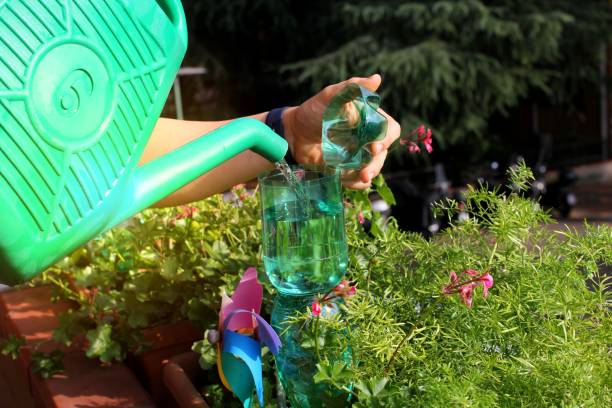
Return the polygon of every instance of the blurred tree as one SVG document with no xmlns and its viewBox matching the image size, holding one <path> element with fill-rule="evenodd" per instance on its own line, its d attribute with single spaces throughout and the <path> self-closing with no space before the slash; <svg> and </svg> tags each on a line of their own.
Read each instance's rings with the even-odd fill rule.
<svg viewBox="0 0 612 408">
<path fill-rule="evenodd" d="M 213 69 L 213 73 L 233 84 L 246 112 L 267 108 L 280 103 L 299 102 L 324 86 L 354 75 L 367 75 L 378 71 L 383 77 L 383 106 L 400 121 L 405 130 L 424 122 L 430 124 L 436 133 L 438 145 L 447 151 L 466 151 L 473 160 L 484 152 L 493 138 L 487 134 L 488 120 L 495 114 L 504 114 L 523 97 L 535 91 L 557 102 L 571 101 L 574 94 L 587 84 L 596 82 L 600 45 L 609 41 L 612 33 L 612 12 L 607 0 L 468 0 L 460 1 L 352 0 L 312 0 L 308 2 L 284 0 L 184 0 L 193 41 L 203 45 L 191 58 L 202 61 Z M 244 95 L 256 96 L 249 100 Z"/>
</svg>

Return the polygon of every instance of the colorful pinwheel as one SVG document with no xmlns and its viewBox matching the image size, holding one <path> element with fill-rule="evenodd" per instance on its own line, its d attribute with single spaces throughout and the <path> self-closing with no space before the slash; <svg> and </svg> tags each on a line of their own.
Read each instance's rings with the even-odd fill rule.
<svg viewBox="0 0 612 408">
<path fill-rule="evenodd" d="M 260 406 L 263 406 L 263 393 L 261 351 L 262 344 L 266 345 L 275 356 L 278 352 L 281 344 L 279 337 L 270 325 L 259 315 L 263 296 L 263 288 L 257 280 L 257 270 L 251 267 L 246 270 L 231 299 L 224 293 L 219 318 L 219 331 L 222 335 L 220 340 L 217 344 L 217 363 L 219 374 L 224 385 L 238 397 L 246 408 L 251 407 L 253 392 L 255 388 Z"/>
</svg>

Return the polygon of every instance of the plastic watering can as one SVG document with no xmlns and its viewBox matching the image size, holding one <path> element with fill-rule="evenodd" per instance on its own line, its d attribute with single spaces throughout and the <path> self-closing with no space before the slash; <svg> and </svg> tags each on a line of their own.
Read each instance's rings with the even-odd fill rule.
<svg viewBox="0 0 612 408">
<path fill-rule="evenodd" d="M 0 0 L 0 283 L 14 284 L 29 279 L 95 236 L 163 198 L 226 160 L 250 148 L 273 162 L 285 156 L 287 143 L 261 122 L 253 119 L 240 119 L 141 167 L 137 164 L 166 99 L 187 47 L 187 28 L 180 0 Z"/>
</svg>

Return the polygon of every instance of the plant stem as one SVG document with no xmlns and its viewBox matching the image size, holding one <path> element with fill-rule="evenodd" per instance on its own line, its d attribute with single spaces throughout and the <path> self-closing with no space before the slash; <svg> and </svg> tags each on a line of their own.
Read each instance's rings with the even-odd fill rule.
<svg viewBox="0 0 612 408">
<path fill-rule="evenodd" d="M 460 288 L 471 283 L 477 282 L 481 281 L 482 276 L 480 276 L 466 281 L 461 282 L 451 285 L 448 286 L 448 290 L 447 288 L 444 293 L 447 294 L 452 294 L 457 293 L 462 289 Z"/>
<path fill-rule="evenodd" d="M 491 263 L 492 265 L 493 258 L 496 253 L 497 247 L 497 239 L 496 241 L 493 248 L 489 259 L 487 265 L 486 271 L 488 272 L 490 269 Z"/>
<path fill-rule="evenodd" d="M 343 385 L 344 386 L 338 387 L 342 390 L 350 394 L 356 398 L 358 398 L 358 397 L 357 393 L 356 393 L 347 387 Z M 336 383 L 335 385 L 337 386 Z"/>
<path fill-rule="evenodd" d="M 407 333 L 405 335 L 395 349 L 384 371 L 384 375 L 387 376 L 388 372 L 392 365 L 395 359 L 398 352 L 406 340 L 411 336 L 415 329 L 414 325 L 413 328 Z"/>
<path fill-rule="evenodd" d="M 315 354 L 317 358 L 317 360 L 320 360 L 319 349 L 319 343 L 318 332 L 320 316 L 317 316 L 315 322 L 314 334 L 315 340 Z"/>
<path fill-rule="evenodd" d="M 70 289 L 68 285 L 53 277 L 48 275 L 44 278 L 49 281 L 53 284 L 63 292 L 67 299 L 77 302 L 80 302 L 80 298 L 78 294 L 74 294 L 76 293 L 71 289 Z"/>
<path fill-rule="evenodd" d="M 374 258 L 379 254 L 382 248 L 381 246 L 378 246 L 376 251 L 368 260 L 368 268 L 366 282 L 366 288 L 369 292 L 370 286 L 371 266 L 371 263 Z"/>
<path fill-rule="evenodd" d="M 276 369 L 274 374 L 276 381 L 277 408 L 287 408 L 286 395 L 282 384 L 279 377 L 278 372 Z"/>
</svg>

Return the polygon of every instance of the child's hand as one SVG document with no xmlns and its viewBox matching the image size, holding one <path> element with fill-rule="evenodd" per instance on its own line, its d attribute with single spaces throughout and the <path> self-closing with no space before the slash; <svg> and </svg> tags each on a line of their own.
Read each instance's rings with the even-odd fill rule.
<svg viewBox="0 0 612 408">
<path fill-rule="evenodd" d="M 304 164 L 313 163 L 323 163 L 323 157 L 321 148 L 322 124 L 323 113 L 332 98 L 349 83 L 356 83 L 372 91 L 376 91 L 381 83 L 381 77 L 376 74 L 368 78 L 355 77 L 337 84 L 328 86 L 299 106 L 287 109 L 284 114 L 283 119 L 285 134 L 293 156 L 297 162 Z M 365 167 L 359 171 L 348 172 L 343 179 L 344 185 L 350 188 L 359 189 L 364 189 L 370 186 L 372 178 L 378 175 L 384 163 L 388 149 L 391 145 L 400 135 L 400 127 L 398 123 L 381 109 L 378 111 L 387 117 L 388 122 L 386 138 L 371 145 L 372 161 Z"/>
</svg>

